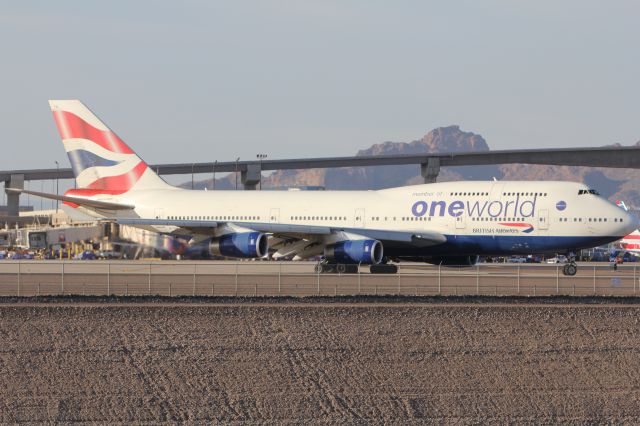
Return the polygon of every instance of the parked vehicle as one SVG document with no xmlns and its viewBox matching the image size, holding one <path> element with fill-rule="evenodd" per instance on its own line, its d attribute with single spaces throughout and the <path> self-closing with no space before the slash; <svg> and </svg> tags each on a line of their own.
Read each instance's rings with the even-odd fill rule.
<svg viewBox="0 0 640 426">
<path fill-rule="evenodd" d="M 558 256 L 551 258 L 547 259 L 546 262 L 547 263 L 549 264 L 566 263 L 568 259 L 567 258 L 565 255 L 558 255 Z"/>
<path fill-rule="evenodd" d="M 121 257 L 119 253 L 114 251 L 108 250 L 103 250 L 99 252 L 97 257 L 100 259 L 117 259 Z"/>
<path fill-rule="evenodd" d="M 73 260 L 92 260 L 96 259 L 96 257 L 93 251 L 89 250 L 86 250 L 74 256 Z"/>
<path fill-rule="evenodd" d="M 69 258 L 69 254 L 67 250 L 63 250 L 61 253 L 58 249 L 53 252 L 54 253 L 48 252 L 44 255 L 44 259 L 49 259 L 53 260 L 62 258 L 63 259 L 67 259 Z"/>
<path fill-rule="evenodd" d="M 506 261 L 509 263 L 526 263 L 527 261 L 528 260 L 524 257 L 520 256 L 512 256 Z"/>
</svg>

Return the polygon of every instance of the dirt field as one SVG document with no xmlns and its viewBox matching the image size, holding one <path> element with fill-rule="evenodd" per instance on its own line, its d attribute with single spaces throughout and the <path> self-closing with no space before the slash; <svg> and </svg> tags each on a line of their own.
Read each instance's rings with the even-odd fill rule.
<svg viewBox="0 0 640 426">
<path fill-rule="evenodd" d="M 389 423 L 426 422 L 572 422 L 640 422 L 640 305 L 624 304 L 594 305 L 541 305 L 486 303 L 430 303 L 418 301 L 333 303 L 323 299 L 319 302 L 241 303 L 110 303 L 96 306 L 90 303 L 55 302 L 46 304 L 0 303 L 0 422 L 132 422 L 139 423 L 224 421 L 252 422 L 356 422 L 383 421 Z"/>
</svg>

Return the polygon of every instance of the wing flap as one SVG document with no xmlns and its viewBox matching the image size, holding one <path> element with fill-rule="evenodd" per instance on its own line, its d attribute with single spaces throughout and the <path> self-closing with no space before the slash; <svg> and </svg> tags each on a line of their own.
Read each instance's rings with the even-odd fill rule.
<svg viewBox="0 0 640 426">
<path fill-rule="evenodd" d="M 204 235 L 211 235 L 213 229 L 220 225 L 217 221 L 195 220 L 180 220 L 158 219 L 126 218 L 110 218 L 104 220 L 115 222 L 121 225 L 128 225 L 132 226 L 164 233 L 179 234 Z M 166 230 L 162 228 L 167 228 Z"/>
</svg>

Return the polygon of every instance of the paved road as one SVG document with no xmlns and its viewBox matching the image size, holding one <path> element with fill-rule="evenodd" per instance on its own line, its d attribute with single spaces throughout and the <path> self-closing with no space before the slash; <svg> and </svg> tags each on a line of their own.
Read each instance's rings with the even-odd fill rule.
<svg viewBox="0 0 640 426">
<path fill-rule="evenodd" d="M 616 272 L 606 264 L 580 264 L 578 274 L 573 277 L 563 276 L 561 266 L 541 264 L 537 265 L 488 264 L 467 268 L 440 268 L 436 266 L 412 263 L 400 264 L 400 273 L 391 275 L 369 274 L 367 266 L 358 274 L 317 274 L 313 272 L 314 262 L 288 262 L 152 261 L 23 261 L 19 262 L 1 261 L 0 266 L 0 296 L 70 294 L 99 295 L 111 294 L 124 295 L 213 295 L 217 296 L 278 295 L 300 296 L 319 295 L 395 294 L 404 295 L 518 295 L 607 295 L 624 296 L 640 294 L 640 269 L 633 264 L 620 266 Z"/>
</svg>

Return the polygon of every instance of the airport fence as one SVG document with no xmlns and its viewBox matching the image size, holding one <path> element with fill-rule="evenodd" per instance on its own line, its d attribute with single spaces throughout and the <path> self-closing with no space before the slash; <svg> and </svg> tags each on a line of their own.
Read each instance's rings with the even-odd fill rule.
<svg viewBox="0 0 640 426">
<path fill-rule="evenodd" d="M 581 295 L 632 296 L 640 293 L 640 269 L 634 265 L 621 265 L 615 271 L 607 264 L 580 264 L 576 276 L 563 276 L 562 265 L 496 264 L 481 264 L 471 267 L 453 268 L 411 263 L 401 263 L 397 274 L 370 274 L 367 266 L 362 266 L 358 273 L 349 274 L 327 273 L 316 273 L 311 262 L 243 262 L 91 261 L 2 261 L 0 265 L 0 296 L 93 295 L 230 296 L 394 295 L 515 295 L 532 296 L 555 295 Z"/>
</svg>

